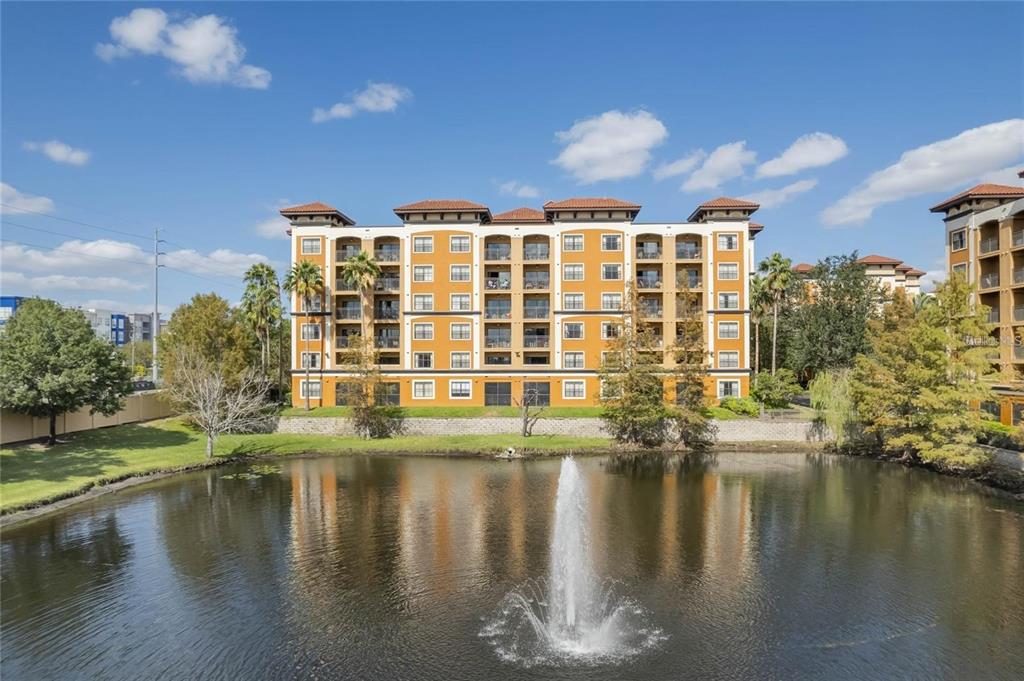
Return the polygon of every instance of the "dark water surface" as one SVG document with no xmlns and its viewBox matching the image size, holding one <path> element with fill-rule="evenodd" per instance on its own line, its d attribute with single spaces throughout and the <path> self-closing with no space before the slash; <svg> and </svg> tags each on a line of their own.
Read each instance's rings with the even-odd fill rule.
<svg viewBox="0 0 1024 681">
<path fill-rule="evenodd" d="M 722 454 L 708 461 L 667 470 L 584 459 L 595 572 L 617 581 L 666 637 L 655 647 L 620 663 L 524 666 L 500 659 L 480 632 L 510 589 L 546 573 L 559 461 L 503 462 L 463 459 L 364 457 L 289 460 L 271 464 L 275 472 L 254 478 L 232 477 L 248 467 L 206 471 L 173 478 L 78 506 L 4 532 L 1 546 L 2 679 L 516 679 L 883 679 L 906 678 L 1021 679 L 1024 672 L 1024 507 L 985 496 L 952 479 L 871 461 L 789 454 Z"/>
</svg>

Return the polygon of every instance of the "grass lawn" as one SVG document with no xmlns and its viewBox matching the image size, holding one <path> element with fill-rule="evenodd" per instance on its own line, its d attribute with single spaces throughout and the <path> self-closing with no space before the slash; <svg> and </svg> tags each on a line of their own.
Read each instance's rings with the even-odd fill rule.
<svg viewBox="0 0 1024 681">
<path fill-rule="evenodd" d="M 519 407 L 405 407 L 405 415 L 412 418 L 421 417 L 453 418 L 462 417 L 519 417 L 521 413 Z M 599 417 L 601 412 L 601 407 L 545 407 L 541 418 Z M 302 407 L 289 407 L 280 412 L 283 416 L 335 417 L 348 415 L 349 407 L 320 407 L 307 411 Z"/>
<path fill-rule="evenodd" d="M 128 425 L 82 432 L 66 436 L 69 441 L 48 449 L 36 444 L 0 449 L 0 513 L 72 495 L 96 485 L 133 475 L 200 464 L 205 460 L 204 437 L 173 419 L 144 424 Z M 365 440 L 355 437 L 275 434 L 228 435 L 217 440 L 216 457 L 265 454 L 285 455 L 310 452 L 328 454 L 367 452 L 483 452 L 504 450 L 508 446 L 538 450 L 561 451 L 608 447 L 608 439 L 559 436 L 535 436 L 528 438 L 506 435 L 405 436 L 382 440 Z"/>
</svg>

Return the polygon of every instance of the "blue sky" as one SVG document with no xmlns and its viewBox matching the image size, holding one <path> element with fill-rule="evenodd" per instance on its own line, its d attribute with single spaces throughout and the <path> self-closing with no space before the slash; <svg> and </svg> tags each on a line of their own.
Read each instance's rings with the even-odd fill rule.
<svg viewBox="0 0 1024 681">
<path fill-rule="evenodd" d="M 168 309 L 199 291 L 214 290 L 235 301 L 241 289 L 230 281 L 249 263 L 262 257 L 284 268 L 289 250 L 273 219 L 278 206 L 322 199 L 364 224 L 395 223 L 391 207 L 423 197 L 468 198 L 488 204 L 494 212 L 571 196 L 615 196 L 643 203 L 640 221 L 684 220 L 697 203 L 719 195 L 761 198 L 759 256 L 778 250 L 797 262 L 855 249 L 898 257 L 924 270 L 941 270 L 942 222 L 926 209 L 937 201 L 983 179 L 1016 182 L 1010 170 L 1024 163 L 1024 63 L 1020 39 L 1022 3 L 795 4 L 241 4 L 4 3 L 2 9 L 3 293 L 46 295 L 70 304 L 144 308 L 150 304 L 149 272 L 137 263 L 146 242 L 78 224 L 82 222 L 142 235 L 162 227 L 172 268 L 162 276 L 162 299 Z"/>
</svg>

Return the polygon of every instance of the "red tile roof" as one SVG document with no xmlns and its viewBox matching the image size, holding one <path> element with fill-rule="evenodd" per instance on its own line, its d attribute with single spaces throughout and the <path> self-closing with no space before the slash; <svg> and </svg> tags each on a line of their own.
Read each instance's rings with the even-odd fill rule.
<svg viewBox="0 0 1024 681">
<path fill-rule="evenodd" d="M 930 212 L 940 212 L 966 199 L 973 198 L 1017 198 L 1024 197 L 1024 187 L 984 183 L 975 186 L 932 207 Z"/>
<path fill-rule="evenodd" d="M 804 274 L 813 271 L 814 265 L 806 263 L 799 263 L 791 268 L 795 273 Z"/>
<path fill-rule="evenodd" d="M 912 267 L 904 263 L 899 265 L 895 268 L 895 269 L 900 272 L 904 272 L 905 273 L 913 269 Z"/>
<path fill-rule="evenodd" d="M 719 197 L 700 204 L 698 208 L 702 209 L 709 208 L 720 208 L 747 209 L 756 210 L 761 206 L 757 203 L 744 200 L 726 197 Z"/>
<path fill-rule="evenodd" d="M 492 222 L 525 223 L 542 223 L 546 222 L 545 212 L 528 207 L 521 207 L 492 216 Z"/>
<path fill-rule="evenodd" d="M 915 268 L 907 271 L 906 274 L 908 276 L 914 276 L 919 277 L 928 274 L 924 271 Z"/>
<path fill-rule="evenodd" d="M 599 210 L 616 209 L 641 210 L 641 205 L 609 197 L 596 197 L 592 198 L 584 197 L 578 197 L 557 201 L 549 201 L 545 203 L 543 207 L 547 210 L 559 209 L 574 210 Z"/>
<path fill-rule="evenodd" d="M 869 265 L 898 265 L 903 264 L 901 260 L 873 254 L 862 257 L 856 261 L 859 263 Z"/>
<path fill-rule="evenodd" d="M 318 215 L 334 215 L 340 217 L 343 223 L 352 225 L 356 222 L 337 209 L 322 202 L 315 201 L 310 203 L 283 208 L 278 212 L 284 217 L 307 214 Z"/>
<path fill-rule="evenodd" d="M 463 211 L 489 211 L 488 207 L 478 203 L 462 199 L 432 199 L 430 200 L 424 200 L 399 206 L 393 209 L 396 213 L 415 212 Z"/>
<path fill-rule="evenodd" d="M 750 233 L 756 234 L 764 230 L 764 225 L 759 223 L 751 222 L 748 225 L 748 229 Z"/>
</svg>

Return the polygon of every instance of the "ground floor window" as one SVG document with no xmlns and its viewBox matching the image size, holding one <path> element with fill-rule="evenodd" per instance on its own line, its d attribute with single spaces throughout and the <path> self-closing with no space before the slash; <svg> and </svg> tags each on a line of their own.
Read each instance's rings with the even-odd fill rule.
<svg viewBox="0 0 1024 681">
<path fill-rule="evenodd" d="M 471 381 L 453 380 L 449 382 L 450 388 L 450 397 L 454 399 L 467 399 L 471 397 Z"/>
<path fill-rule="evenodd" d="M 983 412 L 987 413 L 995 419 L 993 420 L 999 421 L 1000 417 L 1000 407 L 998 403 L 994 401 L 986 401 L 981 403 L 980 407 Z"/>
<path fill-rule="evenodd" d="M 1020 425 L 1024 420 L 1024 404 L 1018 403 L 1012 403 L 1012 425 Z"/>
<path fill-rule="evenodd" d="M 354 404 L 360 393 L 361 387 L 359 383 L 351 382 L 339 382 L 335 384 L 335 404 L 338 406 L 350 406 Z"/>
<path fill-rule="evenodd" d="M 434 399 L 434 381 L 413 381 L 412 385 L 413 389 L 413 399 Z"/>
<path fill-rule="evenodd" d="M 511 406 L 511 398 L 512 390 L 510 382 L 488 382 L 484 384 L 485 406 Z"/>
<path fill-rule="evenodd" d="M 733 380 L 720 380 L 718 383 L 718 398 L 733 397 L 740 397 L 740 386 L 739 381 Z"/>
<path fill-rule="evenodd" d="M 523 387 L 523 398 L 525 402 L 533 406 L 550 406 L 550 382 L 524 382 Z"/>
<path fill-rule="evenodd" d="M 567 380 L 563 382 L 563 399 L 585 399 L 585 381 L 579 380 Z"/>
<path fill-rule="evenodd" d="M 300 381 L 300 395 L 303 399 L 307 397 L 311 399 L 320 399 L 321 395 L 321 381 Z"/>
<path fill-rule="evenodd" d="M 391 382 L 387 383 L 382 383 L 376 386 L 375 393 L 375 404 L 379 406 L 398 406 L 400 402 L 400 387 L 398 383 Z"/>
</svg>

